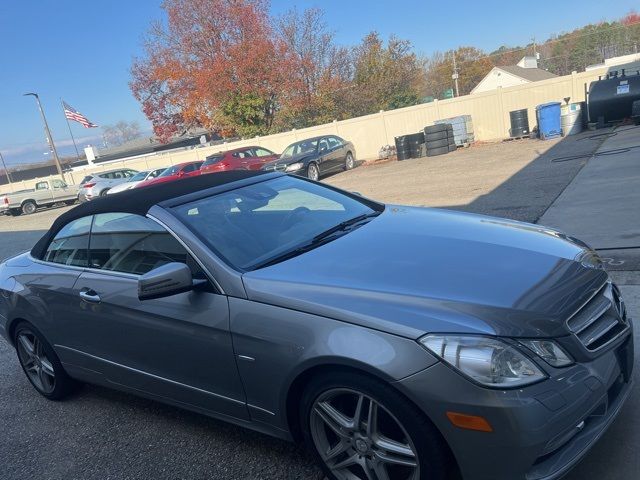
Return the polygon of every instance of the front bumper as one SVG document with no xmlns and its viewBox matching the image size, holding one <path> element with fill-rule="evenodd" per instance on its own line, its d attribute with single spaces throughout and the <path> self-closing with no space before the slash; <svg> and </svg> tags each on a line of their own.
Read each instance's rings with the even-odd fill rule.
<svg viewBox="0 0 640 480">
<path fill-rule="evenodd" d="M 496 480 L 500 479 L 553 480 L 564 476 L 590 449 L 616 417 L 629 394 L 632 383 L 630 374 L 633 362 L 633 334 L 631 330 L 622 344 L 587 363 L 579 363 L 565 369 L 559 369 L 546 381 L 520 389 L 510 390 L 491 390 L 473 384 L 444 364 L 440 363 L 398 382 L 397 386 L 422 408 L 440 431 L 453 452 L 465 480 Z M 446 417 L 447 410 L 487 418 L 494 430 L 490 433 L 464 430 L 452 425 Z"/>
</svg>

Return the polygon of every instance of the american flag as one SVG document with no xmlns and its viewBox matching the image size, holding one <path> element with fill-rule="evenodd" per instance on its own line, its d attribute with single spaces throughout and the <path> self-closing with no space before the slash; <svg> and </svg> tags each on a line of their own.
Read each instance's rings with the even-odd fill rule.
<svg viewBox="0 0 640 480">
<path fill-rule="evenodd" d="M 65 115 L 67 119 L 75 121 L 81 124 L 86 128 L 94 128 L 99 126 L 92 123 L 83 115 L 65 102 L 63 100 L 63 107 Z"/>
</svg>

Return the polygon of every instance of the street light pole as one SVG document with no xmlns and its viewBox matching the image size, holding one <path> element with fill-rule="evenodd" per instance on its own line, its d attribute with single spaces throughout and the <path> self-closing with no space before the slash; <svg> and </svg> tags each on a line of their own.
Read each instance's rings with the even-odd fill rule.
<svg viewBox="0 0 640 480">
<path fill-rule="evenodd" d="M 25 93 L 24 96 L 31 96 L 35 97 L 42 119 L 47 137 L 48 142 L 54 157 L 54 159 L 58 173 L 64 181 L 64 176 L 59 158 L 53 140 L 39 97 L 37 93 Z"/>
<path fill-rule="evenodd" d="M 9 171 L 7 167 L 3 156 L 1 152 L 0 153 L 0 159 L 6 175 L 8 184 L 11 185 L 11 179 Z"/>
</svg>

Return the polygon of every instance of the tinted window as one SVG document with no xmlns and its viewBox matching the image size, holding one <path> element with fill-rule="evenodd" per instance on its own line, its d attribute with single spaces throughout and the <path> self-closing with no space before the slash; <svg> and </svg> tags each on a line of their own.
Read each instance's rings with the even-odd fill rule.
<svg viewBox="0 0 640 480">
<path fill-rule="evenodd" d="M 107 173 L 98 175 L 100 178 L 107 179 L 111 179 L 115 178 L 113 172 L 111 172 Z"/>
<path fill-rule="evenodd" d="M 200 164 L 190 164 L 186 166 L 181 170 L 185 173 L 189 173 L 198 170 L 200 166 Z"/>
<path fill-rule="evenodd" d="M 329 148 L 334 148 L 338 147 L 342 145 L 342 142 L 336 137 L 330 137 L 327 139 L 329 144 Z"/>
<path fill-rule="evenodd" d="M 244 270 L 250 270 L 264 262 L 310 242 L 315 236 L 343 222 L 365 214 L 374 213 L 373 209 L 362 202 L 320 185 L 291 177 L 280 177 L 175 207 L 176 215 L 217 254 L 231 265 Z"/>
<path fill-rule="evenodd" d="M 188 254 L 182 245 L 170 234 L 154 221 L 142 216 L 125 213 L 107 213 L 95 215 L 91 235 L 89 250 L 89 267 L 94 268 L 136 274 L 142 274 L 167 263 L 173 262 L 192 263 L 188 258 Z"/>
<path fill-rule="evenodd" d="M 155 178 L 161 174 L 165 169 L 158 169 L 151 172 L 148 177 L 150 179 Z"/>
<path fill-rule="evenodd" d="M 160 177 L 165 177 L 172 176 L 176 174 L 177 174 L 181 167 L 177 166 L 171 166 L 173 167 L 169 167 L 162 172 L 159 176 Z"/>
<path fill-rule="evenodd" d="M 92 216 L 88 216 L 70 222 L 61 229 L 50 243 L 43 259 L 47 261 L 67 265 L 87 267 L 89 236 Z"/>
<path fill-rule="evenodd" d="M 224 155 L 220 154 L 222 155 L 216 155 L 208 156 L 202 166 L 206 166 L 215 164 L 221 161 L 224 157 Z"/>
<path fill-rule="evenodd" d="M 324 138 L 320 140 L 319 145 L 319 151 L 325 150 L 329 148 L 328 140 Z"/>
</svg>

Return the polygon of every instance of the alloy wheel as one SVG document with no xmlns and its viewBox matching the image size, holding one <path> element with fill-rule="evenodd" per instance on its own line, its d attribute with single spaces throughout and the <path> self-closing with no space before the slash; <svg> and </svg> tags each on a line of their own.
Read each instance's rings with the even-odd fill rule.
<svg viewBox="0 0 640 480">
<path fill-rule="evenodd" d="M 56 377 L 53 365 L 46 355 L 41 341 L 30 330 L 25 330 L 17 335 L 17 347 L 19 360 L 25 372 L 35 387 L 45 394 L 50 394 L 55 389 L 56 381 Z"/>
<path fill-rule="evenodd" d="M 349 153 L 346 158 L 345 165 L 346 165 L 346 169 L 349 170 L 353 168 L 354 166 L 354 159 L 352 154 L 350 153 Z"/>
<path fill-rule="evenodd" d="M 335 477 L 340 480 L 418 480 L 420 476 L 420 464 L 417 451 L 406 430 L 392 413 L 371 397 L 352 389 L 339 388 L 326 391 L 316 399 L 311 410 L 310 427 L 311 437 L 320 456 Z"/>
<path fill-rule="evenodd" d="M 307 169 L 308 174 L 308 178 L 312 180 L 317 181 L 319 177 L 319 174 L 318 167 L 314 164 L 313 163 L 308 166 L 308 171 Z"/>
</svg>

